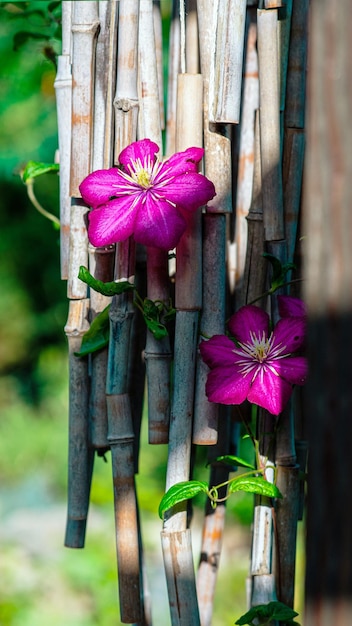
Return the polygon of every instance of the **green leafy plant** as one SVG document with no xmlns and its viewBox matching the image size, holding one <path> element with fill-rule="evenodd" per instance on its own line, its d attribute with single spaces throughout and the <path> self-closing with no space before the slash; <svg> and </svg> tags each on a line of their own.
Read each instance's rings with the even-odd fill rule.
<svg viewBox="0 0 352 626">
<path fill-rule="evenodd" d="M 299 614 L 283 603 L 276 601 L 274 601 L 267 604 L 258 605 L 253 607 L 236 621 L 235 624 L 239 626 L 247 625 L 252 626 L 258 625 L 265 626 L 269 626 L 273 620 L 274 621 L 284 623 L 288 626 L 301 626 L 292 619 Z"/>
</svg>

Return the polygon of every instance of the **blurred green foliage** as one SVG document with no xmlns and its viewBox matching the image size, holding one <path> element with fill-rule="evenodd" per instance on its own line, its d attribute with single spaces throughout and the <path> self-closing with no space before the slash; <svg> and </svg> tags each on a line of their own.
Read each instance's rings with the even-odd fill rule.
<svg viewBox="0 0 352 626">
<path fill-rule="evenodd" d="M 7 377 L 14 377 L 19 390 L 29 402 L 38 403 L 42 397 L 46 376 L 45 369 L 37 367 L 42 349 L 55 345 L 64 345 L 63 326 L 65 322 L 67 305 L 65 298 L 66 285 L 60 280 L 59 249 L 59 234 L 50 222 L 37 213 L 27 198 L 26 189 L 20 178 L 21 169 L 30 160 L 53 162 L 57 145 L 57 129 L 54 84 L 56 70 L 52 61 L 60 47 L 59 3 L 35 2 L 0 3 L 0 51 L 2 60 L 0 96 L 0 226 L 1 230 L 0 249 L 0 276 L 1 288 L 0 311 L 0 375 Z M 58 176 L 49 174 L 36 181 L 36 192 L 40 201 L 53 213 L 58 214 Z M 55 14 L 48 11 L 50 5 Z"/>
</svg>

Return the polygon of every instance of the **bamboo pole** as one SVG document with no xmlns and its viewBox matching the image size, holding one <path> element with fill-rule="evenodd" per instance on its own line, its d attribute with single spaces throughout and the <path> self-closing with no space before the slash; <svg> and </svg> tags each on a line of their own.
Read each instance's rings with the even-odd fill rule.
<svg viewBox="0 0 352 626">
<path fill-rule="evenodd" d="M 259 106 L 258 60 L 256 46 L 257 33 L 256 22 L 256 11 L 252 9 L 247 9 L 248 23 L 246 38 L 245 69 L 244 73 L 239 145 L 238 168 L 236 186 L 236 221 L 235 230 L 236 264 L 235 282 L 237 290 L 241 289 L 243 278 L 247 245 L 247 218 L 251 203 L 253 180 L 255 132 L 255 113 Z"/>
<path fill-rule="evenodd" d="M 214 0 L 213 5 L 213 21 L 216 25 L 215 47 L 210 68 L 209 93 L 209 118 L 210 122 L 233 123 L 239 124 L 240 112 L 242 77 L 243 49 L 245 26 L 246 0 Z"/>
<path fill-rule="evenodd" d="M 155 49 L 154 20 L 152 0 L 141 0 L 140 7 L 139 52 L 140 111 L 139 122 L 139 136 L 148 138 L 161 146 L 162 142 L 160 117 L 157 60 Z M 148 411 L 149 427 L 148 431 L 149 443 L 168 443 L 168 438 L 170 407 L 170 376 L 171 354 L 170 341 L 168 336 L 157 341 L 151 331 L 147 330 L 147 339 L 145 352 L 148 392 Z M 168 269 L 168 252 L 152 247 L 147 247 L 147 297 L 153 301 L 158 301 L 168 304 L 170 297 Z"/>
<path fill-rule="evenodd" d="M 120 607 L 121 621 L 125 623 L 134 623 L 143 619 L 144 611 L 143 607 L 142 572 L 139 523 L 134 474 L 135 470 L 134 445 L 134 435 L 129 387 L 128 372 L 132 318 L 134 313 L 130 295 L 123 294 L 113 298 L 110 310 L 110 337 L 106 388 L 108 417 L 108 439 L 111 449 L 114 492 L 114 502 Z M 118 157 L 124 147 L 136 140 L 138 107 L 137 78 L 139 1 L 120 0 L 119 7 L 118 50 L 116 90 L 114 99 L 115 127 L 114 163 L 118 165 Z M 135 269 L 135 246 L 131 239 L 116 245 L 115 280 L 126 278 L 133 281 Z"/>
<path fill-rule="evenodd" d="M 200 560 L 197 574 L 197 592 L 199 605 L 201 626 L 211 626 L 212 621 L 214 597 L 221 553 L 225 520 L 226 502 L 220 502 L 214 510 L 208 498 L 205 508 L 205 515 L 203 523 Z M 222 407 L 221 419 L 219 423 L 219 432 L 217 444 L 208 449 L 208 455 L 211 465 L 209 487 L 216 486 L 228 480 L 230 468 L 215 461 L 216 457 L 226 454 L 230 454 L 231 430 L 232 425 L 229 407 Z M 227 487 L 221 487 L 218 492 L 220 500 L 226 496 Z"/>
<path fill-rule="evenodd" d="M 71 203 L 69 191 L 70 177 L 71 128 L 72 86 L 71 61 L 72 49 L 71 18 L 72 20 L 72 1 L 66 0 L 62 4 L 62 53 L 58 57 L 58 66 L 57 73 L 54 85 L 56 93 L 57 112 L 58 124 L 58 135 L 60 166 L 60 245 L 61 279 L 67 279 L 69 270 L 69 243 L 70 211 Z"/>
<path fill-rule="evenodd" d="M 198 335 L 198 317 L 201 304 L 201 215 L 199 211 L 190 217 L 187 230 L 182 237 L 176 251 L 176 316 L 174 366 L 174 393 L 171 410 L 168 459 L 166 481 L 166 490 L 175 483 L 190 479 L 190 466 L 195 367 Z M 174 508 L 165 516 L 164 527 L 161 535 L 165 569 L 170 603 L 171 618 L 173 626 L 179 625 L 200 626 L 190 532 L 187 526 L 187 516 L 186 507 L 182 504 Z M 176 150 L 185 150 L 188 146 L 202 146 L 202 79 L 201 75 L 180 74 L 178 80 Z M 190 126 L 188 104 L 190 100 L 194 104 L 194 115 Z"/>
<path fill-rule="evenodd" d="M 96 2 L 74 2 L 72 17 L 72 115 L 71 138 L 70 181 L 71 208 L 70 215 L 69 263 L 68 273 L 67 294 L 70 300 L 69 317 L 66 325 L 68 336 L 77 333 L 81 336 L 87 328 L 83 319 L 88 316 L 87 286 L 78 279 L 79 266 L 88 264 L 88 244 L 85 220 L 87 209 L 80 197 L 78 186 L 83 178 L 90 172 L 92 153 L 92 129 L 94 66 L 95 47 L 99 24 Z M 84 361 L 72 356 L 70 347 L 70 371 L 69 450 L 68 505 L 65 545 L 69 547 L 84 547 L 86 518 L 88 512 L 90 483 L 93 466 L 93 456 L 88 450 L 88 417 L 87 412 L 89 383 L 87 366 Z M 81 512 L 77 523 L 77 509 Z"/>
<path fill-rule="evenodd" d="M 207 204 L 206 212 L 219 218 L 204 217 L 205 234 L 203 256 L 204 269 L 203 278 L 203 304 L 201 318 L 201 330 L 207 336 L 224 332 L 225 312 L 225 266 L 223 262 L 226 252 L 226 214 L 232 211 L 231 155 L 231 145 L 228 128 L 222 124 L 209 124 L 209 88 L 211 57 L 214 44 L 212 4 L 201 0 L 197 1 L 198 14 L 201 70 L 203 78 L 204 146 L 205 150 L 204 163 L 206 176 L 216 184 L 216 196 Z M 198 354 L 195 400 L 193 442 L 199 444 L 215 444 L 217 440 L 218 407 L 208 402 L 205 392 L 205 380 L 207 368 Z M 214 264 L 214 258 L 219 259 L 219 264 Z"/>
<path fill-rule="evenodd" d="M 283 203 L 281 163 L 280 117 L 279 110 L 279 84 L 277 30 L 277 10 L 257 10 L 258 34 L 259 91 L 260 95 L 260 122 L 261 144 L 261 160 L 263 199 L 263 212 L 265 239 L 269 241 L 284 239 Z"/>
<path fill-rule="evenodd" d="M 166 136 L 166 155 L 169 156 L 176 152 L 176 113 L 177 91 L 177 78 L 180 71 L 180 22 L 178 16 L 178 3 L 173 1 L 169 38 L 168 73 L 167 96 Z"/>
<path fill-rule="evenodd" d="M 111 146 L 113 142 L 112 129 L 113 120 L 112 91 L 115 85 L 116 67 L 116 51 L 117 3 L 103 1 L 98 4 L 100 27 L 96 47 L 96 65 L 94 91 L 94 116 L 92 169 L 97 170 L 111 166 Z M 107 433 L 107 413 L 105 389 L 108 349 L 105 348 L 91 355 L 90 417 L 90 439 L 91 445 L 102 453 L 108 448 Z M 90 244 L 89 249 L 89 271 L 97 279 L 105 282 L 113 280 L 115 247 L 95 248 Z M 111 299 L 92 290 L 90 297 L 90 322 L 110 304 Z"/>
<path fill-rule="evenodd" d="M 86 526 L 89 504 L 89 496 L 94 454 L 89 450 L 88 441 L 88 365 L 87 358 L 82 359 L 75 356 L 75 352 L 79 351 L 83 335 L 89 327 L 88 319 L 89 299 L 71 300 L 68 318 L 65 328 L 65 332 L 68 339 L 69 351 L 69 436 L 68 459 L 68 498 L 65 540 L 65 547 L 80 548 L 84 547 Z"/>
</svg>

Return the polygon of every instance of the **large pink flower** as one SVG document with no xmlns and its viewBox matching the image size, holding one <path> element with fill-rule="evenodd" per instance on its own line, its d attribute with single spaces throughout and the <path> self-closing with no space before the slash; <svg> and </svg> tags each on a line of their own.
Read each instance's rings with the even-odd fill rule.
<svg viewBox="0 0 352 626">
<path fill-rule="evenodd" d="M 215 196 L 214 184 L 197 171 L 197 166 L 203 157 L 204 149 L 192 147 L 183 152 L 177 153 L 163 163 L 155 157 L 159 150 L 157 145 L 148 139 L 144 139 L 131 144 L 122 151 L 119 158 L 121 167 L 95 171 L 87 176 L 80 185 L 80 191 L 85 202 L 93 209 L 89 214 L 89 223 L 88 236 L 91 243 L 99 247 L 125 240 L 133 234 L 136 241 L 143 244 L 169 250 L 176 246 L 187 225 L 187 212 L 193 212 Z"/>
<path fill-rule="evenodd" d="M 304 385 L 307 374 L 307 359 L 293 354 L 304 344 L 306 319 L 301 315 L 286 317 L 278 321 L 272 333 L 269 335 L 269 317 L 266 312 L 250 304 L 243 307 L 230 318 L 228 327 L 236 342 L 223 335 L 213 336 L 210 340 L 201 342 L 200 351 L 203 359 L 210 368 L 206 385 L 206 393 L 210 401 L 225 404 L 242 404 L 246 399 L 266 409 L 275 416 L 282 412 L 291 394 L 294 384 Z"/>
</svg>

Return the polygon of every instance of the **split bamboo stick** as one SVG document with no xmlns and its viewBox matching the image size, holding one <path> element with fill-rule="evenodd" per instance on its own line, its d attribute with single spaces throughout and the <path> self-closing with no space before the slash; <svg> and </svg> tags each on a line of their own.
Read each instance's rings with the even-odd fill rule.
<svg viewBox="0 0 352 626">
<path fill-rule="evenodd" d="M 172 5 L 172 13 L 169 36 L 168 74 L 167 93 L 167 105 L 166 128 L 166 155 L 169 156 L 176 152 L 176 113 L 177 91 L 177 78 L 180 71 L 180 21 L 178 15 L 178 4 L 175 0 Z"/>
<path fill-rule="evenodd" d="M 72 88 L 71 60 L 72 50 L 72 35 L 71 30 L 72 8 L 72 1 L 66 0 L 62 4 L 62 53 L 58 57 L 58 66 L 57 73 L 54 85 L 56 93 L 60 170 L 60 247 L 61 279 L 67 279 L 69 270 L 69 241 L 70 211 L 71 203 L 69 191 L 70 179 L 71 126 Z"/>
</svg>

